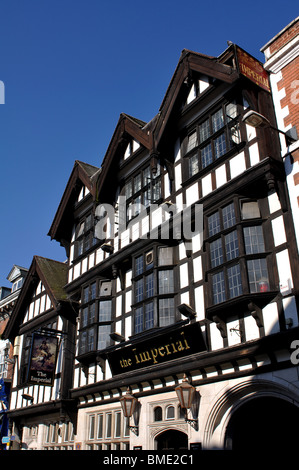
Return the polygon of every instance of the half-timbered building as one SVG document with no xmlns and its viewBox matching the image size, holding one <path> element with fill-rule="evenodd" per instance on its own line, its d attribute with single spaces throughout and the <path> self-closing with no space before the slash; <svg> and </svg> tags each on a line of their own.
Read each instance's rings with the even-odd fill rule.
<svg viewBox="0 0 299 470">
<path fill-rule="evenodd" d="M 5 335 L 14 342 L 13 356 L 14 360 L 14 374 L 12 379 L 9 410 L 8 414 L 10 421 L 10 436 L 13 436 L 12 449 L 34 450 L 40 449 L 42 444 L 45 450 L 50 443 L 57 442 L 58 436 L 63 434 L 65 441 L 65 448 L 73 448 L 73 437 L 76 426 L 76 403 L 69 398 L 69 390 L 72 384 L 72 367 L 75 351 L 76 313 L 68 299 L 64 289 L 67 279 L 67 264 L 36 256 L 33 260 L 9 322 L 5 331 Z M 40 440 L 43 435 L 44 443 Z"/>
<path fill-rule="evenodd" d="M 148 123 L 122 113 L 100 168 L 76 161 L 48 235 L 65 247 L 68 261 L 62 265 L 66 278 L 63 288 L 63 307 L 58 312 L 54 297 L 45 323 L 56 320 L 55 328 L 66 333 L 65 340 L 72 344 L 76 319 L 76 346 L 72 380 L 64 367 L 56 371 L 62 394 L 58 399 L 56 386 L 46 393 L 58 406 L 46 417 L 59 425 L 64 395 L 66 405 L 77 403 L 77 422 L 74 444 L 78 449 L 211 449 L 238 448 L 244 445 L 283 443 L 292 439 L 292 426 L 280 428 L 287 416 L 296 416 L 299 402 L 296 360 L 291 360 L 291 346 L 298 335 L 297 293 L 298 289 L 298 261 L 292 220 L 277 132 L 273 128 L 253 129 L 242 119 L 248 111 L 259 112 L 275 125 L 275 117 L 268 77 L 260 62 L 232 43 L 218 58 L 183 50 L 157 115 Z M 26 414 L 31 417 L 40 400 L 49 412 L 44 395 L 48 387 L 34 385 L 34 403 L 25 410 L 20 389 L 16 385 L 12 406 L 16 417 Z M 24 357 L 26 348 L 25 335 L 40 326 L 39 317 L 29 316 L 29 310 L 15 334 L 23 338 L 19 358 Z M 62 436 L 49 439 L 46 432 L 40 439 L 41 448 L 58 448 L 64 445 Z M 182 387 L 192 394 L 188 405 L 179 400 Z M 28 309 L 36 294 L 37 282 L 27 298 Z M 19 302 L 13 325 L 18 325 L 17 316 L 24 304 Z M 64 317 L 69 325 L 63 328 Z M 24 393 L 33 394 L 27 387 Z"/>
</svg>

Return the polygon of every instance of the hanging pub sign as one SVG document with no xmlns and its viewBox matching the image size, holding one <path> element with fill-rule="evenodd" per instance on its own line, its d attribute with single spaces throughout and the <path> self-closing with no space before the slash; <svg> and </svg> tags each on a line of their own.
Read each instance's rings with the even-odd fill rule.
<svg viewBox="0 0 299 470">
<path fill-rule="evenodd" d="M 237 46 L 236 48 L 237 54 L 238 64 L 240 73 L 245 76 L 252 81 L 257 85 L 269 92 L 271 92 L 268 73 L 264 68 L 262 64 L 256 59 L 243 50 Z"/>
<path fill-rule="evenodd" d="M 194 323 L 186 326 L 171 330 L 166 333 L 153 335 L 148 339 L 122 347 L 108 354 L 108 361 L 113 375 L 121 374 L 127 372 L 150 366 L 153 366 L 173 360 L 182 358 L 206 350 L 206 346 L 199 323 Z"/>
<path fill-rule="evenodd" d="M 34 333 L 32 337 L 32 342 L 27 375 L 27 383 L 32 384 L 38 384 L 42 385 L 53 386 L 56 365 L 59 347 L 58 346 L 58 339 L 56 336 L 52 336 L 39 333 Z"/>
</svg>

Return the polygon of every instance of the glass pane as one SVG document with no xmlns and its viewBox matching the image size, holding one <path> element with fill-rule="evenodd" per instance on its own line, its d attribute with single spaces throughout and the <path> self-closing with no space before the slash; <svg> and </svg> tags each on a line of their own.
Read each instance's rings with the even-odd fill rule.
<svg viewBox="0 0 299 470">
<path fill-rule="evenodd" d="M 239 264 L 238 264 L 234 266 L 233 266 L 227 270 L 228 274 L 229 292 L 230 299 L 238 296 L 242 294 L 242 286 L 240 268 Z"/>
<path fill-rule="evenodd" d="M 263 234 L 262 226 L 253 226 L 251 227 L 247 227 L 243 228 L 244 232 L 245 250 L 246 254 L 252 254 L 264 252 L 265 250 Z"/>
<path fill-rule="evenodd" d="M 94 323 L 95 319 L 95 303 L 91 303 L 93 304 L 90 304 L 89 309 L 89 322 L 90 324 Z"/>
<path fill-rule="evenodd" d="M 214 140 L 215 154 L 216 159 L 225 154 L 226 150 L 226 143 L 225 136 L 226 135 L 222 134 Z"/>
<path fill-rule="evenodd" d="M 246 220 L 247 219 L 256 218 L 260 218 L 260 212 L 259 207 L 257 202 L 244 202 L 242 205 L 242 210 L 241 208 L 242 214 L 242 219 Z"/>
<path fill-rule="evenodd" d="M 145 277 L 145 285 L 146 289 L 145 294 L 146 294 L 146 298 L 152 297 L 154 294 L 154 279 L 153 272 Z"/>
<path fill-rule="evenodd" d="M 150 166 L 149 166 L 145 168 L 143 172 L 143 182 L 144 186 L 148 184 L 149 184 L 150 180 L 151 180 L 150 175 Z"/>
<path fill-rule="evenodd" d="M 95 416 L 90 416 L 90 420 L 89 433 L 89 439 L 94 439 L 95 422 Z"/>
<path fill-rule="evenodd" d="M 136 216 L 140 213 L 141 209 L 141 195 L 138 196 L 138 197 L 133 200 L 133 215 Z"/>
<path fill-rule="evenodd" d="M 115 415 L 115 437 L 120 437 L 121 435 L 121 413 L 119 412 L 118 411 Z"/>
<path fill-rule="evenodd" d="M 143 331 L 143 307 L 138 307 L 140 308 L 135 309 L 135 333 L 138 333 Z"/>
<path fill-rule="evenodd" d="M 111 429 L 112 419 L 112 415 L 111 413 L 107 413 L 106 418 L 106 438 L 110 438 L 111 436 Z"/>
<path fill-rule="evenodd" d="M 166 419 L 174 419 L 175 417 L 175 410 L 173 406 L 169 406 L 166 411 Z"/>
<path fill-rule="evenodd" d="M 174 284 L 173 271 L 171 270 L 162 270 L 164 271 L 159 271 L 158 280 L 159 278 L 159 294 L 164 294 L 173 293 L 174 291 Z"/>
<path fill-rule="evenodd" d="M 231 203 L 223 208 L 222 211 L 223 221 L 223 225 L 224 229 L 226 229 L 232 227 L 236 222 L 235 216 L 234 203 Z"/>
<path fill-rule="evenodd" d="M 224 121 L 222 108 L 212 115 L 212 126 L 213 132 L 215 132 L 220 129 L 224 126 Z"/>
<path fill-rule="evenodd" d="M 197 145 L 197 135 L 196 131 L 194 132 L 188 136 L 187 152 L 188 152 L 192 149 Z"/>
<path fill-rule="evenodd" d="M 83 289 L 83 303 L 84 303 L 88 302 L 89 298 L 89 286 Z"/>
<path fill-rule="evenodd" d="M 154 421 L 162 421 L 162 408 L 160 407 L 156 407 L 154 410 Z"/>
<path fill-rule="evenodd" d="M 99 415 L 98 416 L 98 422 L 97 437 L 98 439 L 102 439 L 103 435 L 103 415 L 101 414 Z"/>
<path fill-rule="evenodd" d="M 110 343 L 110 336 L 109 336 L 111 332 L 111 325 L 100 325 L 98 329 L 98 350 L 100 350 L 104 349 L 108 347 Z"/>
<path fill-rule="evenodd" d="M 172 247 L 160 247 L 159 249 L 159 253 L 158 258 L 159 266 L 170 265 L 174 264 L 173 263 L 173 251 Z"/>
<path fill-rule="evenodd" d="M 141 174 L 138 174 L 134 179 L 134 193 L 139 192 L 137 191 L 141 190 Z"/>
<path fill-rule="evenodd" d="M 189 160 L 189 175 L 190 177 L 199 172 L 199 164 L 198 157 L 197 155 L 193 155 Z"/>
<path fill-rule="evenodd" d="M 143 271 L 143 255 L 139 256 L 139 257 L 135 259 L 135 275 L 140 275 Z"/>
<path fill-rule="evenodd" d="M 210 130 L 209 119 L 208 119 L 202 123 L 199 127 L 199 134 L 200 142 L 202 142 L 207 139 L 210 135 Z"/>
<path fill-rule="evenodd" d="M 235 230 L 225 236 L 225 242 L 226 254 L 227 260 L 230 260 L 235 258 L 239 256 L 239 249 L 238 244 L 237 231 Z"/>
<path fill-rule="evenodd" d="M 220 230 L 220 220 L 219 213 L 217 212 L 215 213 L 209 217 L 208 218 L 208 226 L 209 236 L 211 236 L 219 232 Z"/>
<path fill-rule="evenodd" d="M 99 304 L 99 322 L 102 322 L 111 321 L 112 313 L 112 301 L 110 300 L 106 300 L 108 301 L 101 301 Z"/>
<path fill-rule="evenodd" d="M 269 289 L 269 285 L 268 272 L 267 268 L 266 259 L 259 259 L 255 260 L 251 260 L 247 262 L 247 265 L 249 281 L 250 293 L 262 292 L 267 292 Z"/>
<path fill-rule="evenodd" d="M 94 330 L 92 327 L 91 329 L 87 330 L 87 351 L 91 351 L 94 350 L 95 345 L 94 342 Z"/>
<path fill-rule="evenodd" d="M 211 164 L 213 160 L 212 153 L 212 149 L 211 144 L 209 144 L 207 145 L 201 149 L 201 158 L 202 168 L 204 168 Z"/>
<path fill-rule="evenodd" d="M 163 299 L 159 300 L 159 326 L 161 327 L 169 325 L 173 323 L 174 323 L 175 319 L 174 304 L 174 299 L 172 298 L 168 298 L 170 299 Z"/>
<path fill-rule="evenodd" d="M 153 302 L 151 302 L 145 305 L 145 328 L 146 330 L 154 327 L 154 307 Z"/>
<path fill-rule="evenodd" d="M 131 197 L 132 195 L 132 183 L 131 181 L 129 182 L 125 185 L 125 196 L 127 199 Z"/>
<path fill-rule="evenodd" d="M 144 294 L 143 291 L 143 279 L 141 279 L 135 282 L 135 301 L 136 303 L 142 301 L 143 299 Z"/>
<path fill-rule="evenodd" d="M 95 299 L 96 295 L 96 283 L 92 283 L 91 285 L 90 292 L 90 299 Z"/>
<path fill-rule="evenodd" d="M 88 307 L 84 308 L 81 312 L 81 327 L 83 327 L 87 326 L 88 322 Z"/>
<path fill-rule="evenodd" d="M 224 278 L 224 274 L 222 271 L 212 276 L 213 294 L 213 298 L 214 304 L 216 304 L 222 302 L 226 300 L 225 287 Z"/>
<path fill-rule="evenodd" d="M 87 332 L 85 331 L 80 334 L 80 354 L 84 354 L 86 351 L 87 334 Z"/>
<path fill-rule="evenodd" d="M 92 219 L 90 214 L 89 216 L 86 217 L 85 224 L 85 231 L 88 231 L 91 227 L 92 223 Z"/>
<path fill-rule="evenodd" d="M 211 266 L 212 268 L 217 266 L 223 263 L 222 241 L 221 239 L 221 237 L 210 244 L 210 250 Z"/>
<path fill-rule="evenodd" d="M 160 179 L 153 183 L 152 188 L 152 201 L 153 203 L 157 201 L 162 197 L 161 192 L 161 181 Z"/>
</svg>

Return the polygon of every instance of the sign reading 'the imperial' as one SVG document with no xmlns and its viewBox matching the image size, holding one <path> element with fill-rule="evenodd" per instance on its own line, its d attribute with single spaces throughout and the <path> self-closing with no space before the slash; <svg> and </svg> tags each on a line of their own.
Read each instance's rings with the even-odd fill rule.
<svg viewBox="0 0 299 470">
<path fill-rule="evenodd" d="M 206 350 L 206 346 L 199 323 L 194 323 L 163 334 L 153 336 L 149 339 L 132 344 L 116 350 L 108 354 L 108 360 L 113 375 L 116 375 L 138 369 L 163 363 L 172 360 L 182 358 L 186 356 Z"/>
<path fill-rule="evenodd" d="M 252 81 L 257 85 L 269 92 L 271 91 L 270 86 L 268 73 L 263 67 L 261 63 L 256 59 L 241 49 L 242 48 L 237 47 L 237 53 L 239 68 L 240 72 L 245 76 Z"/>
</svg>

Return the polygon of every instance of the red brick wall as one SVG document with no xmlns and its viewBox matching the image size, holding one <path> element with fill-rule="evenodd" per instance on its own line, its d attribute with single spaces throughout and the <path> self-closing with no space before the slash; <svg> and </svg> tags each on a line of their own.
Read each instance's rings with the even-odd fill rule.
<svg viewBox="0 0 299 470">
<path fill-rule="evenodd" d="M 282 69 L 282 78 L 277 85 L 279 90 L 285 88 L 286 95 L 281 101 L 281 109 L 288 105 L 289 111 L 289 115 L 285 117 L 284 122 L 285 126 L 291 125 L 292 126 L 296 126 L 298 132 L 299 130 L 299 56 L 295 60 Z"/>
<path fill-rule="evenodd" d="M 296 22 L 296 23 L 291 26 L 276 39 L 270 46 L 270 53 L 272 54 L 281 48 L 288 42 L 294 38 L 298 33 L 299 35 L 299 21 Z"/>
</svg>

